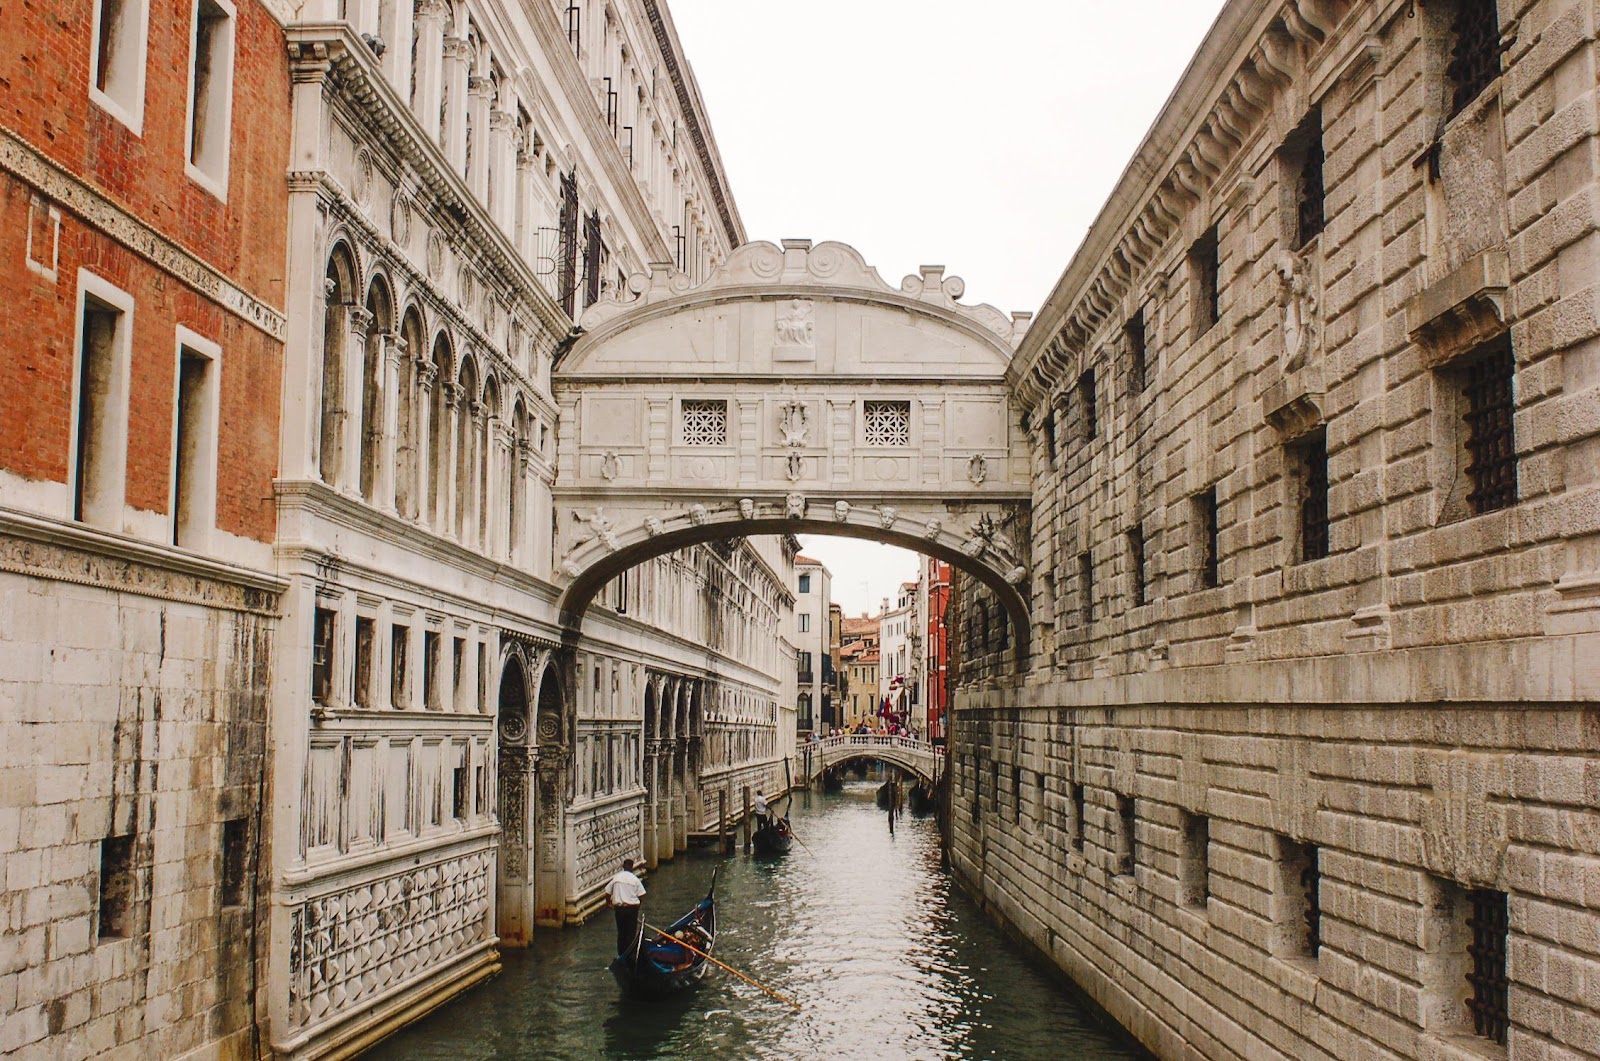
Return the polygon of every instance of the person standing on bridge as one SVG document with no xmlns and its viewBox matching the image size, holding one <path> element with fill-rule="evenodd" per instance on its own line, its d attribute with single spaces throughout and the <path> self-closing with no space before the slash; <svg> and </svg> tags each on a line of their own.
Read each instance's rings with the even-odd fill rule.
<svg viewBox="0 0 1600 1061">
<path fill-rule="evenodd" d="M 617 930 L 617 951 L 619 955 L 628 955 L 636 951 L 640 937 L 641 898 L 646 894 L 646 888 L 634 871 L 633 859 L 623 859 L 621 870 L 613 876 L 607 886 L 608 902 L 614 910 Z"/>
</svg>

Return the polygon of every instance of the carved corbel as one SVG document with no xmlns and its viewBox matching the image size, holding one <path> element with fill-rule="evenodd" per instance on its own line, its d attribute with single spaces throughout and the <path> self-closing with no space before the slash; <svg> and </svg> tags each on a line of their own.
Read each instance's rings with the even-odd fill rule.
<svg viewBox="0 0 1600 1061">
<path fill-rule="evenodd" d="M 1260 72 L 1271 81 L 1284 86 L 1292 84 L 1294 72 L 1298 64 L 1298 51 L 1287 33 L 1279 30 L 1275 26 L 1262 35 L 1259 50 L 1252 58 Z"/>
<path fill-rule="evenodd" d="M 1273 99 L 1271 83 L 1259 73 L 1254 58 L 1242 64 L 1235 84 L 1242 99 L 1263 114 L 1271 110 Z"/>
<path fill-rule="evenodd" d="M 1175 185 L 1197 203 L 1203 199 L 1206 183 L 1187 156 L 1178 162 L 1173 171 L 1173 181 Z"/>
<path fill-rule="evenodd" d="M 1318 28 L 1305 19 L 1294 2 L 1283 7 L 1282 21 L 1290 36 L 1296 41 L 1309 47 L 1314 48 L 1321 43 L 1325 36 Z"/>
<path fill-rule="evenodd" d="M 1332 35 L 1337 26 L 1338 20 L 1333 8 L 1326 0 L 1295 0 L 1294 6 L 1299 16 L 1317 30 L 1326 39 Z"/>
</svg>

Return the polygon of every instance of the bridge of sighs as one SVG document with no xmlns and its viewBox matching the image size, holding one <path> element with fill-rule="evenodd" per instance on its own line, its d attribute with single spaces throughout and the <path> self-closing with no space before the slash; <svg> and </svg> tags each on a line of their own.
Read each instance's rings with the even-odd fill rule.
<svg viewBox="0 0 1600 1061">
<path fill-rule="evenodd" d="M 928 265 L 893 288 L 845 244 L 790 240 L 745 244 L 698 287 L 664 265 L 634 279 L 623 299 L 599 302 L 582 316 L 578 338 L 556 366 L 554 389 L 560 407 L 558 476 L 555 492 L 556 553 L 563 622 L 575 633 L 592 598 L 607 582 L 646 559 L 695 544 L 748 535 L 815 533 L 879 540 L 944 559 L 991 587 L 1011 616 L 1019 662 L 1028 651 L 1026 513 L 1030 497 L 1025 439 L 1005 383 L 1005 370 L 1026 323 L 990 307 L 961 305 L 962 282 Z"/>
</svg>

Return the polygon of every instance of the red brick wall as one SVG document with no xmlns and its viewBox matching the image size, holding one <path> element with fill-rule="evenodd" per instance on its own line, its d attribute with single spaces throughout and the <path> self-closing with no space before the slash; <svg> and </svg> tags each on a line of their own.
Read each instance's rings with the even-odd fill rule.
<svg viewBox="0 0 1600 1061">
<path fill-rule="evenodd" d="M 0 123 L 143 222 L 213 266 L 266 306 L 282 308 L 287 229 L 288 73 L 281 28 L 259 5 L 243 0 L 237 11 L 228 200 L 226 205 L 185 174 L 188 65 L 193 0 L 151 0 L 142 136 L 89 101 L 92 11 L 89 0 L 47 5 L 26 3 L 7 20 L 8 47 L 0 50 Z M 184 325 L 222 347 L 217 527 L 232 534 L 270 542 L 274 527 L 271 485 L 276 469 L 283 345 L 62 209 L 58 278 L 53 282 L 25 267 L 31 187 L 0 173 L 0 360 L 0 467 L 26 478 L 67 481 L 70 443 L 72 378 L 78 269 L 87 267 L 135 298 L 126 501 L 139 509 L 166 513 L 171 478 L 176 326 Z"/>
</svg>

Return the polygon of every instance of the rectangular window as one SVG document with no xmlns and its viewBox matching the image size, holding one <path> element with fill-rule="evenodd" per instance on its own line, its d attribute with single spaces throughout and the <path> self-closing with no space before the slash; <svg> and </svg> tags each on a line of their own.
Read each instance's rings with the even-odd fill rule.
<svg viewBox="0 0 1600 1061">
<path fill-rule="evenodd" d="M 80 273 L 81 309 L 73 441 L 73 519 L 120 531 L 125 482 L 128 366 L 131 358 L 131 298 L 88 274 Z"/>
<path fill-rule="evenodd" d="M 459 710 L 465 701 L 466 690 L 463 684 L 464 675 L 466 643 L 464 638 L 454 638 L 452 648 L 451 685 L 451 702 L 448 710 Z"/>
<path fill-rule="evenodd" d="M 1116 798 L 1118 817 L 1115 854 L 1116 858 L 1114 870 L 1116 875 L 1133 875 L 1136 863 L 1136 806 L 1133 796 L 1118 794 Z"/>
<path fill-rule="evenodd" d="M 1041 427 L 1041 433 L 1045 442 L 1048 463 L 1051 468 L 1055 467 L 1057 463 L 1056 417 L 1053 409 L 1045 413 Z"/>
<path fill-rule="evenodd" d="M 811 615 L 802 612 L 798 617 L 798 631 L 804 633 L 810 631 L 810 623 Z"/>
<path fill-rule="evenodd" d="M 1012 817 L 1013 823 L 1020 823 L 1023 792 L 1022 769 L 1018 766 L 1013 765 L 1011 773 L 1012 790 L 1013 794 Z"/>
<path fill-rule="evenodd" d="M 628 608 L 629 581 L 628 572 L 624 571 L 615 579 L 613 584 L 615 589 L 614 598 L 614 608 L 618 615 L 627 614 Z"/>
<path fill-rule="evenodd" d="M 864 444 L 871 446 L 905 447 L 910 445 L 910 401 L 864 401 L 863 406 Z"/>
<path fill-rule="evenodd" d="M 458 763 L 452 770 L 452 794 L 451 799 L 452 817 L 459 820 L 465 820 L 469 814 L 469 786 L 468 749 L 463 745 Z"/>
<path fill-rule="evenodd" d="M 1079 609 L 1081 623 L 1087 626 L 1093 622 L 1094 587 L 1093 582 L 1093 560 L 1091 551 L 1079 553 L 1078 562 Z"/>
<path fill-rule="evenodd" d="M 1071 785 L 1071 795 L 1073 806 L 1073 819 L 1071 826 L 1070 846 L 1072 850 L 1081 854 L 1084 849 L 1085 836 L 1086 788 L 1083 783 L 1076 782 Z"/>
<path fill-rule="evenodd" d="M 1192 245 L 1189 255 L 1192 305 L 1192 333 L 1197 337 L 1209 331 L 1220 319 L 1220 267 L 1218 226 L 1213 226 Z"/>
<path fill-rule="evenodd" d="M 1470 481 L 1468 503 L 1474 515 L 1509 507 L 1518 500 L 1517 463 L 1514 432 L 1514 383 L 1515 363 L 1509 332 L 1469 355 L 1461 369 L 1465 434 L 1464 443 L 1468 459 L 1465 471 Z"/>
<path fill-rule="evenodd" d="M 1095 371 L 1091 368 L 1081 373 L 1076 384 L 1077 399 L 1081 414 L 1082 437 L 1086 440 L 1096 438 L 1098 431 L 1098 415 L 1095 384 Z"/>
<path fill-rule="evenodd" d="M 391 705 L 397 709 L 406 709 L 411 706 L 407 694 L 409 679 L 409 644 L 410 630 L 408 625 L 392 624 L 391 630 Z"/>
<path fill-rule="evenodd" d="M 798 590 L 799 594 L 809 594 L 811 591 L 811 576 L 808 574 L 799 575 Z"/>
<path fill-rule="evenodd" d="M 1451 28 L 1452 51 L 1446 71 L 1451 97 L 1449 118 L 1459 114 L 1478 98 L 1500 75 L 1500 27 L 1497 0 L 1457 0 Z"/>
<path fill-rule="evenodd" d="M 178 361 L 174 448 L 172 514 L 172 544 L 182 547 L 204 549 L 215 521 L 217 438 L 217 399 L 215 346 L 180 334 Z"/>
<path fill-rule="evenodd" d="M 90 98 L 137 134 L 141 133 L 147 45 L 147 6 L 145 0 L 97 0 L 93 12 L 92 38 L 94 47 Z"/>
<path fill-rule="evenodd" d="M 331 608 L 316 607 L 314 617 L 311 674 L 312 701 L 325 705 L 331 703 L 336 637 L 336 614 Z"/>
<path fill-rule="evenodd" d="M 244 906 L 249 887 L 249 876 L 248 821 L 242 818 L 223 821 L 221 853 L 222 858 L 219 894 L 220 905 L 225 908 Z"/>
<path fill-rule="evenodd" d="M 1206 816 L 1182 812 L 1181 817 L 1183 850 L 1180 862 L 1180 900 L 1184 905 L 1204 907 L 1209 897 L 1209 820 Z"/>
<path fill-rule="evenodd" d="M 1220 586 L 1219 520 L 1217 488 L 1215 483 L 1193 499 L 1197 529 L 1200 563 L 1200 585 L 1207 588 Z"/>
<path fill-rule="evenodd" d="M 487 643 L 479 642 L 477 646 L 477 712 L 483 714 L 487 712 L 489 670 L 487 652 Z"/>
<path fill-rule="evenodd" d="M 1328 463 L 1325 429 L 1319 429 L 1290 447 L 1298 503 L 1300 560 L 1307 561 L 1328 557 L 1330 550 Z"/>
<path fill-rule="evenodd" d="M 1325 226 L 1325 190 L 1322 116 L 1319 108 L 1313 108 L 1286 140 L 1279 154 L 1280 168 L 1288 201 L 1286 214 L 1290 230 L 1287 235 L 1287 242 L 1292 249 L 1300 250 L 1321 234 Z"/>
<path fill-rule="evenodd" d="M 1142 526 L 1136 524 L 1126 532 L 1125 536 L 1129 554 L 1130 594 L 1133 605 L 1137 608 L 1147 603 L 1147 590 L 1145 566 L 1145 542 Z"/>
<path fill-rule="evenodd" d="M 1509 1027 L 1507 960 L 1509 924 L 1506 892 L 1486 889 L 1470 889 L 1441 878 L 1429 878 L 1424 935 L 1427 952 L 1424 987 L 1429 1027 L 1443 1033 L 1471 1033 L 1504 1045 Z"/>
<path fill-rule="evenodd" d="M 1279 953 L 1315 958 L 1319 955 L 1321 940 L 1320 865 L 1318 848 L 1315 844 L 1299 842 L 1288 837 L 1276 836 L 1276 841 L 1280 883 L 1279 891 L 1285 900 L 1278 919 L 1281 944 L 1277 949 Z"/>
<path fill-rule="evenodd" d="M 221 198 L 226 199 L 230 140 L 234 39 L 234 10 L 229 0 L 195 0 L 190 71 L 188 173 Z"/>
<path fill-rule="evenodd" d="M 441 710 L 441 691 L 439 687 L 439 672 L 441 668 L 442 638 L 438 631 L 425 631 L 424 636 L 424 657 L 423 661 L 424 705 L 427 710 Z"/>
<path fill-rule="evenodd" d="M 1148 384 L 1147 371 L 1147 343 L 1144 313 L 1141 308 L 1128 320 L 1124 327 L 1124 333 L 1127 345 L 1129 362 L 1128 375 L 1128 385 L 1130 396 L 1136 397 L 1144 391 Z"/>
<path fill-rule="evenodd" d="M 684 400 L 681 404 L 683 444 L 687 446 L 725 446 L 728 438 L 727 405 L 726 400 Z"/>
<path fill-rule="evenodd" d="M 134 835 L 106 837 L 100 843 L 100 865 L 98 899 L 98 937 L 102 939 L 127 937 L 133 933 L 132 915 L 135 886 L 133 868 Z"/>
<path fill-rule="evenodd" d="M 357 707 L 368 708 L 374 706 L 373 686 L 375 646 L 375 621 L 369 617 L 357 616 L 355 624 L 355 683 L 354 700 Z"/>
</svg>

